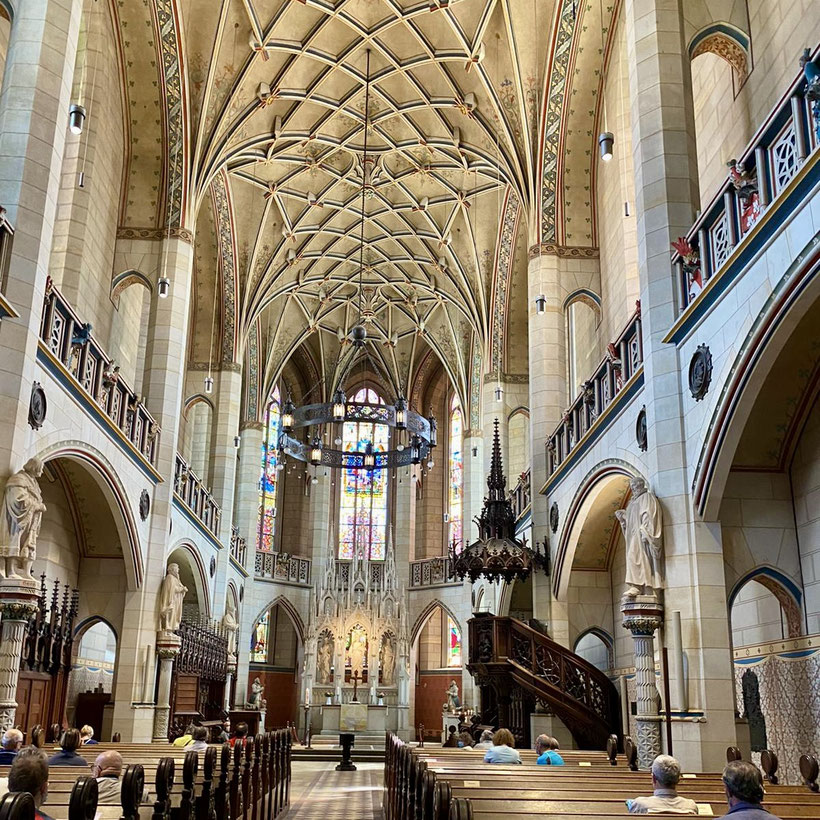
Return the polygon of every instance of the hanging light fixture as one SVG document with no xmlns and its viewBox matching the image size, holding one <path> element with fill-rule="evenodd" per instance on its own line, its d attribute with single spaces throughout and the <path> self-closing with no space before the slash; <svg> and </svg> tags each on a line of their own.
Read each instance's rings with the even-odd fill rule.
<svg viewBox="0 0 820 820">
<path fill-rule="evenodd" d="M 281 426 L 283 431 L 290 432 L 293 428 L 295 407 L 290 395 L 289 393 L 288 397 L 283 406 L 281 418 Z"/>
<path fill-rule="evenodd" d="M 606 129 L 606 105 L 605 82 L 606 46 L 605 40 L 603 20 L 603 0 L 599 0 L 601 35 L 601 51 L 602 59 L 601 76 L 602 80 L 601 87 L 601 92 L 603 131 L 599 134 L 598 141 L 601 160 L 608 163 L 613 158 L 614 138 L 614 134 Z"/>
<path fill-rule="evenodd" d="M 497 385 L 494 391 L 495 402 L 501 402 L 503 397 L 503 390 L 500 384 Z"/>
<path fill-rule="evenodd" d="M 343 389 L 340 387 L 334 392 L 333 401 L 332 413 L 334 421 L 341 422 L 345 420 L 346 406 L 346 396 Z"/>
<path fill-rule="evenodd" d="M 234 447 L 238 449 L 240 447 L 241 441 L 240 435 L 236 435 L 234 438 Z"/>
<path fill-rule="evenodd" d="M 161 276 L 158 281 L 158 296 L 161 298 L 167 298 L 169 294 L 170 290 L 170 279 L 166 276 Z"/>
<path fill-rule="evenodd" d="M 84 122 L 86 118 L 86 110 L 82 105 L 76 104 L 71 104 L 69 111 L 69 128 L 72 134 L 77 135 L 82 134 L 83 130 Z"/>
<path fill-rule="evenodd" d="M 372 442 L 367 442 L 365 449 L 363 461 L 364 468 L 368 470 L 374 470 L 376 459 L 373 447 Z"/>
<path fill-rule="evenodd" d="M 541 315 L 545 314 L 546 310 L 546 298 L 544 294 L 540 294 L 535 300 L 537 314 Z"/>
<path fill-rule="evenodd" d="M 322 461 L 322 444 L 321 439 L 318 435 L 313 437 L 313 442 L 310 454 L 310 463 L 317 467 Z"/>
<path fill-rule="evenodd" d="M 395 406 L 395 415 L 396 427 L 398 430 L 402 430 L 406 429 L 407 415 L 407 403 L 403 396 L 399 396 Z"/>
<path fill-rule="evenodd" d="M 205 393 L 210 394 L 213 392 L 214 380 L 210 374 L 205 377 L 204 384 Z"/>
<path fill-rule="evenodd" d="M 614 137 L 613 133 L 608 131 L 600 133 L 598 140 L 601 158 L 604 162 L 608 162 L 613 158 Z"/>
</svg>

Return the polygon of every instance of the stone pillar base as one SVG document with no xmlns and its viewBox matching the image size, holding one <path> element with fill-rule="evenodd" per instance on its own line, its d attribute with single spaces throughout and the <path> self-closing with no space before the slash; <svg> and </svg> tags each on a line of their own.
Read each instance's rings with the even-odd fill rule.
<svg viewBox="0 0 820 820">
<path fill-rule="evenodd" d="M 16 692 L 25 637 L 29 622 L 37 610 L 38 602 L 38 584 L 33 578 L 0 578 L 0 611 L 2 615 L 2 625 L 0 629 L 0 730 L 4 731 L 15 725 L 17 703 Z"/>
<path fill-rule="evenodd" d="M 157 703 L 155 708 L 153 738 L 155 742 L 168 742 L 170 714 L 170 700 L 173 663 L 181 648 L 181 638 L 175 634 L 161 630 L 157 634 L 156 649 L 160 662 L 160 669 L 158 686 Z"/>
</svg>

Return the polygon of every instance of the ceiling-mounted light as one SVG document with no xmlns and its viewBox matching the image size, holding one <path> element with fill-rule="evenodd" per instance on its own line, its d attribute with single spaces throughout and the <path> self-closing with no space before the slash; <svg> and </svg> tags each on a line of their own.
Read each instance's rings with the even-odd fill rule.
<svg viewBox="0 0 820 820">
<path fill-rule="evenodd" d="M 290 394 L 283 406 L 283 410 L 281 418 L 281 427 L 283 431 L 290 432 L 293 428 L 295 407 L 290 396 Z"/>
<path fill-rule="evenodd" d="M 169 295 L 170 289 L 170 279 L 165 276 L 159 278 L 158 283 L 158 296 L 161 298 L 165 298 Z"/>
<path fill-rule="evenodd" d="M 69 111 L 69 128 L 72 134 L 79 135 L 82 133 L 85 119 L 86 117 L 86 110 L 82 105 L 76 104 L 71 104 Z"/>
<path fill-rule="evenodd" d="M 541 315 L 545 314 L 546 310 L 546 298 L 544 294 L 540 294 L 535 300 L 537 314 Z"/>
<path fill-rule="evenodd" d="M 321 462 L 322 458 L 322 443 L 319 436 L 314 436 L 310 454 L 310 463 L 317 467 Z"/>
<path fill-rule="evenodd" d="M 204 384 L 205 393 L 210 395 L 213 391 L 214 381 L 213 376 L 209 375 L 205 377 Z"/>
<path fill-rule="evenodd" d="M 340 422 L 344 421 L 346 410 L 346 396 L 343 390 L 340 388 L 334 392 L 333 401 L 332 414 L 335 421 Z"/>
<path fill-rule="evenodd" d="M 608 162 L 613 158 L 614 136 L 612 132 L 607 131 L 600 134 L 598 140 L 601 158 L 604 162 Z"/>
<path fill-rule="evenodd" d="M 397 429 L 402 430 L 406 428 L 407 416 L 407 403 L 403 396 L 399 396 L 396 402 L 395 409 L 395 420 Z"/>
</svg>

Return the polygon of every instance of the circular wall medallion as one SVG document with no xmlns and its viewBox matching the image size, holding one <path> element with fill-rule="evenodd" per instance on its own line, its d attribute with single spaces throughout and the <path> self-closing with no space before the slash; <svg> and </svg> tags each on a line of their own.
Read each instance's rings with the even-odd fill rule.
<svg viewBox="0 0 820 820">
<path fill-rule="evenodd" d="M 241 603 L 244 599 L 244 585 L 240 585 L 239 595 L 239 599 Z"/>
<path fill-rule="evenodd" d="M 210 571 L 210 577 L 213 578 L 215 574 L 216 570 L 216 560 L 214 556 L 211 556 L 209 571 Z"/>
<path fill-rule="evenodd" d="M 690 363 L 688 378 L 690 391 L 693 397 L 698 401 L 702 399 L 707 393 L 711 382 L 712 366 L 712 358 L 708 345 L 700 345 L 694 354 Z"/>
<path fill-rule="evenodd" d="M 646 409 L 644 405 L 638 414 L 635 433 L 638 446 L 641 451 L 646 451 L 648 447 L 647 426 Z"/>
<path fill-rule="evenodd" d="M 146 520 L 150 511 L 150 497 L 147 490 L 143 489 L 140 496 L 139 507 L 139 513 L 142 521 Z"/>
<path fill-rule="evenodd" d="M 42 427 L 46 417 L 47 409 L 47 403 L 45 393 L 40 383 L 36 381 L 32 383 L 28 420 L 30 425 L 35 431 Z"/>
<path fill-rule="evenodd" d="M 551 506 L 549 515 L 550 525 L 552 532 L 555 533 L 557 532 L 559 521 L 559 511 L 558 507 L 557 502 L 553 502 Z"/>
</svg>

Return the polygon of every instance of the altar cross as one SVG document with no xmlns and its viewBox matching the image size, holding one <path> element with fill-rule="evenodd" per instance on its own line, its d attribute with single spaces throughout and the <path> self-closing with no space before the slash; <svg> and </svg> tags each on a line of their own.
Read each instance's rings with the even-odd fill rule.
<svg viewBox="0 0 820 820">
<path fill-rule="evenodd" d="M 352 702 L 358 702 L 357 693 L 358 683 L 360 678 L 360 674 L 357 669 L 355 673 L 352 677 L 352 680 L 354 685 L 352 698 Z"/>
</svg>

